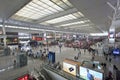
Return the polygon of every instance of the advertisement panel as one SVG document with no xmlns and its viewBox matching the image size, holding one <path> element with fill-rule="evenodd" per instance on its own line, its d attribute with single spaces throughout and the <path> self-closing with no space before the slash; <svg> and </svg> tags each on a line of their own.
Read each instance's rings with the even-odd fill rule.
<svg viewBox="0 0 120 80">
<path fill-rule="evenodd" d="M 73 75 L 76 76 L 76 66 L 65 62 L 63 62 L 63 69 L 64 71 Z"/>
<path fill-rule="evenodd" d="M 84 79 L 85 80 L 103 80 L 103 73 L 92 70 L 84 67 L 80 67 L 79 70 L 80 68 L 80 77 Z"/>
<path fill-rule="evenodd" d="M 45 38 L 33 36 L 32 39 L 33 40 L 39 41 L 43 41 L 44 39 Z"/>
</svg>

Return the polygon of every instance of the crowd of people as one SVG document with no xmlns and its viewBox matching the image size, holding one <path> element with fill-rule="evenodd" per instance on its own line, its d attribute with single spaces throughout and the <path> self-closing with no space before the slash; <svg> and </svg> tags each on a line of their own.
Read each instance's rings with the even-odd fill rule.
<svg viewBox="0 0 120 80">
<path fill-rule="evenodd" d="M 100 64 L 105 74 L 105 80 L 115 80 L 116 74 L 115 72 L 119 70 L 117 66 L 113 63 L 113 58 L 114 60 L 116 55 L 112 55 L 112 53 L 113 47 L 109 47 L 107 52 L 106 53 L 103 48 L 103 53 L 103 55 L 102 53 L 103 59 L 106 61 L 102 62 L 100 60 Z M 83 50 L 84 55 L 85 54 L 87 50 L 88 52 L 91 56 L 91 61 L 95 61 L 96 59 L 95 60 L 96 56 L 99 56 L 97 55 L 102 52 L 98 52 L 98 49 L 96 48 L 94 48 L 90 46 L 89 48 Z M 75 57 L 74 55 L 74 60 L 77 61 L 81 55 L 81 52 L 82 48 L 81 50 L 78 48 L 75 49 L 74 47 L 74 51 L 75 50 L 77 49 L 78 51 L 77 55 Z M 96 45 L 99 47 L 101 47 L 101 45 L 104 49 L 103 45 L 102 44 L 98 44 L 100 45 Z M 112 66 L 112 68 L 108 69 L 110 66 L 111 64 Z M 93 63 L 93 68 L 95 66 Z M 93 46 L 95 47 L 97 46 L 95 45 Z"/>
<path fill-rule="evenodd" d="M 108 67 L 109 67 L 110 64 L 113 64 L 113 71 L 108 70 L 108 72 L 107 72 L 105 80 L 113 80 L 114 78 L 114 74 L 116 70 L 119 70 L 116 65 L 112 63 L 112 59 L 114 59 L 111 57 L 115 56 L 110 54 L 112 54 L 111 51 L 111 47 L 108 52 L 109 53 L 107 53 L 103 51 L 103 57 L 106 61 L 105 62 L 101 62 L 102 67 L 105 69 Z M 47 55 L 49 51 L 49 47 L 47 47 L 42 49 L 41 49 L 35 53 L 31 50 L 27 51 L 27 55 L 31 57 L 31 56 L 35 58 L 39 58 L 40 56 L 41 60 L 45 60 L 44 61 L 46 60 L 48 55 Z M 91 56 L 91 61 L 94 61 L 96 57 L 97 54 L 98 56 L 99 51 L 98 53 L 98 49 L 93 48 L 90 46 L 89 48 L 85 49 L 83 49 L 84 54 L 85 54 L 87 50 L 88 52 Z M 80 48 L 74 48 L 74 50 L 78 50 L 78 52 L 76 56 L 74 56 L 74 60 L 76 61 L 80 58 L 82 53 Z M 56 63 L 55 65 L 54 63 L 54 67 L 58 69 L 62 68 L 60 67 L 60 63 Z M 60 54 L 62 50 L 62 46 L 63 46 L 60 42 L 58 45 L 60 52 L 59 50 Z M 98 47 L 101 47 L 102 44 L 99 44 Z M 13 50 L 13 54 L 14 56 L 14 52 Z M 16 63 L 16 61 L 13 62 Z"/>
</svg>

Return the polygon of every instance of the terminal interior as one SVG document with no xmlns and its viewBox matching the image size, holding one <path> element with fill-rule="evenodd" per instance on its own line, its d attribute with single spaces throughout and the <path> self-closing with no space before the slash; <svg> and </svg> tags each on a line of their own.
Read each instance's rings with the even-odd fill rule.
<svg viewBox="0 0 120 80">
<path fill-rule="evenodd" d="M 120 22 L 120 0 L 0 0 L 0 80 L 120 80 Z"/>
</svg>

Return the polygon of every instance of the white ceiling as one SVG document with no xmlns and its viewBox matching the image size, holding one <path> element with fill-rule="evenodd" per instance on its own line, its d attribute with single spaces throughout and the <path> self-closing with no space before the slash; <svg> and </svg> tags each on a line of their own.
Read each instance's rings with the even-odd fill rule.
<svg viewBox="0 0 120 80">
<path fill-rule="evenodd" d="M 108 2 L 112 4 L 112 5 L 116 5 L 117 0 L 69 0 L 76 8 L 84 14 L 84 16 L 91 20 L 92 22 L 98 26 L 98 28 L 104 31 L 108 31 L 111 24 L 111 19 L 109 18 L 112 18 L 114 11 L 107 3 Z"/>
<path fill-rule="evenodd" d="M 106 3 L 109 2 L 114 6 L 116 5 L 117 0 L 69 0 L 69 3 L 68 0 L 10 0 L 12 1 L 6 0 L 0 0 L 0 18 L 10 18 L 14 19 L 19 20 L 30 22 L 38 24 L 43 24 L 49 26 L 57 27 L 59 28 L 73 30 L 77 32 L 84 33 L 95 33 L 104 32 L 108 31 L 111 24 L 111 19 L 113 15 L 114 12 L 113 9 Z M 65 20 L 66 19 L 62 17 L 69 15 L 75 15 L 72 17 L 72 16 Z M 49 8 L 44 8 L 43 11 L 40 11 L 39 9 L 41 6 L 41 10 L 43 6 Z M 89 20 L 89 22 L 86 22 L 81 24 L 80 22 L 85 20 Z M 78 22 L 78 24 L 70 25 L 72 23 L 76 23 L 74 22 Z M 32 3 L 36 3 L 33 5 L 36 6 L 34 9 Z M 39 5 L 39 4 L 40 2 L 42 2 L 42 4 L 43 5 Z M 66 25 L 67 23 L 67 26 L 63 26 L 61 25 Z M 24 10 L 22 9 L 26 9 L 29 11 Z M 52 14 L 50 14 L 46 13 L 48 12 Z M 61 20 L 60 22 L 56 20 Z M 54 5 L 54 7 L 50 6 L 53 5 Z M 25 7 L 29 7 L 29 9 L 27 8 Z M 43 13 L 42 14 L 42 15 L 39 14 Z M 73 14 L 76 13 L 78 14 L 74 14 L 76 15 Z M 26 6 L 24 5 L 27 4 Z M 67 3 L 67 7 L 66 5 Z M 28 15 L 29 13 L 29 17 Z M 33 7 L 30 7 L 31 6 Z M 74 17 L 75 16 L 75 19 Z M 56 21 L 56 24 L 55 22 Z"/>
<path fill-rule="evenodd" d="M 5 18 L 6 19 L 10 17 L 20 9 L 30 1 L 32 0 L 0 0 L 0 18 Z"/>
</svg>

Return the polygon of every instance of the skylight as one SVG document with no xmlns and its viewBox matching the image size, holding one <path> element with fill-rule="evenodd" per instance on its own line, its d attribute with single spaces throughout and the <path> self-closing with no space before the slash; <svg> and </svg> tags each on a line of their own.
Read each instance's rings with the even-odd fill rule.
<svg viewBox="0 0 120 80">
<path fill-rule="evenodd" d="M 56 24 L 57 23 L 66 21 L 76 19 L 83 17 L 85 16 L 80 12 L 76 12 L 71 14 L 70 14 L 60 17 L 56 18 L 46 21 L 45 20 L 45 24 Z"/>
<path fill-rule="evenodd" d="M 15 14 L 13 17 L 14 18 L 19 20 L 19 18 L 22 17 L 23 21 L 25 17 L 26 18 L 33 20 L 36 20 L 52 14 L 57 13 L 63 11 L 65 10 L 63 9 L 68 9 L 73 6 L 68 2 L 70 1 L 67 0 L 33 0 L 29 3 Z M 18 15 L 19 17 L 17 17 Z"/>
<path fill-rule="evenodd" d="M 67 0 L 51 0 L 51 1 L 59 6 L 64 9 L 69 9 L 67 8 L 73 7 L 71 3 Z"/>
<path fill-rule="evenodd" d="M 90 20 L 82 20 L 84 21 L 79 21 L 71 23 L 70 23 L 59 25 L 63 27 L 64 26 L 68 27 L 66 26 L 72 26 L 73 24 L 73 26 L 77 25 L 81 26 L 86 25 L 89 23 L 85 24 L 83 23 L 90 22 Z"/>
<path fill-rule="evenodd" d="M 83 17 L 85 16 L 80 12 L 75 12 L 77 13 L 73 13 L 74 16 L 78 18 Z"/>
<path fill-rule="evenodd" d="M 72 25 L 85 23 L 84 21 L 79 21 L 77 22 L 70 23 L 68 24 L 64 24 L 60 26 L 68 26 Z"/>
<path fill-rule="evenodd" d="M 71 14 L 64 16 L 50 20 L 44 22 L 46 22 L 52 24 L 58 23 L 64 21 L 74 19 L 78 19 L 76 17 Z"/>
</svg>

